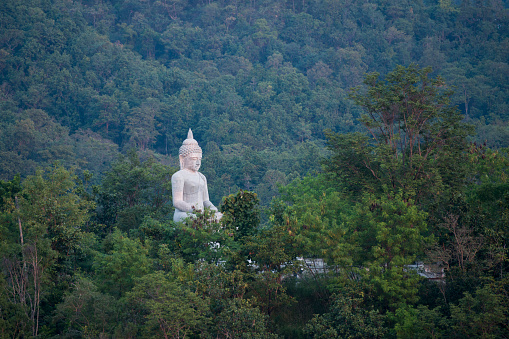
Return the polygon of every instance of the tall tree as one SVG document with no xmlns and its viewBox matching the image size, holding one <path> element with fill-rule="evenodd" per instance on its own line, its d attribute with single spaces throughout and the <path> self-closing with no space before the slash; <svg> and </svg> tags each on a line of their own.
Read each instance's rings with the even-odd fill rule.
<svg viewBox="0 0 509 339">
<path fill-rule="evenodd" d="M 171 210 L 171 186 L 170 179 L 175 170 L 169 166 L 163 165 L 152 158 L 141 160 L 138 153 L 133 148 L 126 157 L 122 156 L 113 164 L 113 168 L 105 176 L 101 186 L 97 187 L 95 191 L 98 204 L 98 221 L 108 226 L 111 232 L 113 226 L 117 226 L 123 230 L 135 229 L 139 227 L 145 216 L 151 215 L 155 217 L 167 217 Z"/>
<path fill-rule="evenodd" d="M 78 195 L 77 179 L 74 174 L 60 166 L 56 166 L 47 172 L 40 170 L 33 176 L 27 178 L 23 183 L 23 188 L 15 202 L 11 204 L 16 223 L 11 225 L 18 229 L 19 244 L 3 258 L 5 275 L 7 275 L 8 287 L 13 303 L 21 305 L 26 312 L 26 320 L 32 327 L 32 335 L 37 336 L 40 330 L 41 310 L 41 303 L 44 298 L 52 293 L 62 293 L 62 291 L 52 291 L 50 286 L 60 284 L 65 281 L 76 267 L 76 258 L 80 251 L 80 247 L 84 234 L 82 228 L 89 218 L 89 212 L 94 206 L 93 202 Z"/>
<path fill-rule="evenodd" d="M 381 81 L 379 73 L 368 74 L 364 80 L 365 90 L 356 87 L 351 94 L 351 98 L 366 111 L 359 119 L 370 135 L 356 134 L 340 135 L 328 132 L 328 147 L 332 154 L 331 158 L 325 161 L 326 170 L 336 176 L 341 181 L 351 181 L 348 190 L 355 192 L 367 191 L 381 193 L 384 186 L 395 193 L 400 190 L 408 197 L 414 197 L 418 203 L 433 200 L 438 200 L 465 183 L 467 167 L 460 165 L 466 162 L 467 136 L 473 132 L 472 127 L 462 121 L 462 117 L 456 108 L 450 105 L 450 91 L 446 91 L 446 84 L 440 77 L 430 78 L 431 68 L 420 69 L 414 64 L 407 67 L 399 66 Z"/>
<path fill-rule="evenodd" d="M 207 322 L 208 300 L 200 297 L 195 293 L 180 284 L 167 274 L 163 272 L 159 271 L 147 275 L 138 280 L 132 291 L 128 293 L 128 299 L 134 306 L 140 308 L 145 315 L 145 322 L 143 328 L 144 332 L 149 335 L 154 334 L 158 337 L 171 338 L 184 338 L 189 334 L 205 329 Z"/>
</svg>

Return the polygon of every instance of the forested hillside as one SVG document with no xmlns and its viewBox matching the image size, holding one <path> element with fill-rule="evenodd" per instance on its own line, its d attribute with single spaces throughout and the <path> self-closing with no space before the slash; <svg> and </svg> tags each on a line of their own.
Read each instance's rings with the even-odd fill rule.
<svg viewBox="0 0 509 339">
<path fill-rule="evenodd" d="M 190 127 L 205 151 L 204 170 L 215 198 L 240 189 L 256 189 L 265 205 L 276 192 L 275 183 L 285 183 L 317 168 L 316 156 L 323 147 L 324 131 L 350 132 L 358 129 L 359 109 L 348 98 L 348 89 L 361 84 L 365 72 L 386 73 L 398 65 L 432 66 L 436 74 L 442 75 L 455 91 L 453 102 L 477 128 L 477 139 L 496 147 L 509 146 L 508 107 L 509 48 L 507 4 L 500 1 L 473 2 L 329 1 L 93 1 L 9 1 L 1 2 L 0 76 L 2 100 L 0 178 L 11 179 L 16 173 L 33 174 L 37 166 L 61 160 L 101 176 L 118 154 L 134 147 L 143 152 L 154 154 L 162 162 L 176 166 L 176 152 Z"/>
<path fill-rule="evenodd" d="M 509 3 L 504 0 L 473 1 L 325 0 L 224 0 L 0 0 L 0 257 L 0 337 L 173 337 L 255 338 L 508 337 L 509 157 Z M 178 166 L 178 150 L 190 127 L 204 151 L 203 167 L 212 201 L 225 214 L 220 224 L 207 221 L 209 211 L 183 224 L 173 224 L 170 179 Z M 325 260 L 327 272 L 309 271 L 301 257 Z"/>
</svg>

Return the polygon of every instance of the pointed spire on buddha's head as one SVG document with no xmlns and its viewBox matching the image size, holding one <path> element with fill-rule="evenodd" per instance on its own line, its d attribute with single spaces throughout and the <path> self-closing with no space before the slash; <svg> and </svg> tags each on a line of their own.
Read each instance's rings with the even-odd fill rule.
<svg viewBox="0 0 509 339">
<path fill-rule="evenodd" d="M 199 147 L 198 142 L 194 139 L 193 134 L 191 129 L 189 129 L 187 138 L 183 143 L 179 150 L 179 156 L 185 157 L 190 154 L 193 153 L 202 153 L 202 149 Z"/>
</svg>

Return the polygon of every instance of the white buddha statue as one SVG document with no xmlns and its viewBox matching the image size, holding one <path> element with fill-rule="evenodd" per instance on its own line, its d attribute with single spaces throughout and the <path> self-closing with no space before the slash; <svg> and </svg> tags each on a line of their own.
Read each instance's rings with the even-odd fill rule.
<svg viewBox="0 0 509 339">
<path fill-rule="evenodd" d="M 218 209 L 210 202 L 208 193 L 207 182 L 205 176 L 198 172 L 201 164 L 202 154 L 202 150 L 199 146 L 197 141 L 193 137 L 191 129 L 189 129 L 187 138 L 183 143 L 179 150 L 180 170 L 174 174 L 171 179 L 172 186 L 173 204 L 175 211 L 173 221 L 178 222 L 188 217 L 193 217 L 195 211 L 202 211 L 207 208 L 214 212 L 215 219 L 218 220 L 222 217 L 222 213 L 218 212 Z"/>
</svg>

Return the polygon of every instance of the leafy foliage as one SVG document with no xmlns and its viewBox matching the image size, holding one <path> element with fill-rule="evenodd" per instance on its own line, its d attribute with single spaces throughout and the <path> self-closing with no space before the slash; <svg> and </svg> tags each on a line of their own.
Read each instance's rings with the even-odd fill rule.
<svg viewBox="0 0 509 339">
<path fill-rule="evenodd" d="M 187 334 L 205 327 L 206 323 L 207 301 L 202 299 L 195 294 L 184 287 L 173 281 L 164 272 L 157 272 L 146 275 L 138 280 L 132 291 L 128 293 L 128 298 L 133 305 L 140 308 L 144 311 L 146 320 L 142 329 L 145 335 L 152 336 L 159 336 L 175 338 L 185 338 Z"/>
<path fill-rule="evenodd" d="M 116 326 L 120 323 L 120 311 L 119 302 L 111 295 L 100 293 L 91 280 L 83 277 L 78 277 L 73 285 L 72 291 L 68 291 L 64 297 L 62 302 L 57 305 L 55 321 L 66 319 L 66 332 L 70 335 L 78 333 L 86 337 L 94 337 L 104 335 L 111 333 Z"/>
<path fill-rule="evenodd" d="M 142 161 L 137 153 L 133 149 L 127 157 L 121 157 L 106 174 L 100 186 L 95 187 L 94 192 L 100 207 L 97 214 L 98 222 L 111 226 L 115 226 L 124 231 L 138 228 L 146 216 L 161 217 L 170 214 L 171 189 L 170 184 L 170 177 L 176 170 L 168 166 L 163 165 L 151 158 Z"/>
<path fill-rule="evenodd" d="M 116 230 L 104 240 L 103 244 L 105 251 L 96 255 L 93 266 L 102 289 L 117 297 L 121 296 L 132 289 L 136 278 L 143 276 L 151 271 L 150 262 L 148 255 L 148 250 L 141 243 L 138 239 L 131 239 L 119 230 Z"/>
<path fill-rule="evenodd" d="M 221 338 L 232 338 L 241 336 L 247 338 L 277 338 L 278 336 L 267 331 L 265 324 L 266 322 L 266 317 L 256 308 L 252 308 L 249 302 L 242 299 L 230 299 L 228 305 L 217 318 L 218 324 L 218 333 Z"/>
<path fill-rule="evenodd" d="M 417 301 L 417 282 L 419 278 L 416 272 L 411 270 L 408 266 L 416 261 L 417 257 L 422 254 L 428 240 L 426 236 L 426 224 L 425 220 L 426 214 L 413 205 L 413 201 L 403 199 L 402 194 L 397 194 L 393 198 L 389 192 L 388 198 L 384 197 L 377 199 L 366 199 L 353 218 L 349 221 L 352 234 L 351 242 L 358 246 L 352 254 L 354 264 L 364 268 L 360 270 L 360 275 L 368 278 L 377 290 L 376 295 L 391 307 L 397 307 L 400 303 L 413 302 Z"/>
<path fill-rule="evenodd" d="M 310 1 L 114 1 L 13 0 L 0 2 L 0 179 L 0 222 L 0 337 L 153 337 L 170 336 L 251 337 L 255 338 L 323 336 L 406 337 L 507 336 L 507 186 L 508 106 L 508 22 L 507 1 L 469 2 L 411 2 L 370 0 L 366 2 Z M 222 223 L 212 223 L 207 211 L 181 225 L 172 222 L 169 178 L 178 164 L 175 154 L 190 126 L 204 149 L 204 171 L 216 206 L 225 195 Z M 421 281 L 411 267 L 424 268 L 418 273 L 436 278 L 438 283 Z M 322 269 L 303 263 L 325 261 Z M 37 170 L 61 161 L 49 171 Z M 266 220 L 258 212 L 268 206 Z"/>
<path fill-rule="evenodd" d="M 283 3 L 272 1 L 238 3 L 195 1 L 72 2 L 25 1 L 16 0 L 0 5 L 2 30 L 0 46 L 1 111 L 2 179 L 10 179 L 20 170 L 24 176 L 34 174 L 37 164 L 48 165 L 57 158 L 99 175 L 116 156 L 117 149 L 124 152 L 133 147 L 148 153 L 154 152 L 177 166 L 177 160 L 171 157 L 182 141 L 182 132 L 191 127 L 200 135 L 202 145 L 216 150 L 207 173 L 212 192 L 227 195 L 242 189 L 257 191 L 263 204 L 267 206 L 276 191 L 274 183 L 267 185 L 265 178 L 284 184 L 318 166 L 308 166 L 317 160 L 304 149 L 303 144 L 322 145 L 326 128 L 341 133 L 359 130 L 357 119 L 361 111 L 348 100 L 348 88 L 361 85 L 364 73 L 376 71 L 386 74 L 397 65 L 418 64 L 431 67 L 458 89 L 450 99 L 479 129 L 478 139 L 499 147 L 508 145 L 507 114 L 507 10 L 502 1 L 454 4 L 449 2 L 408 4 L 396 1 L 373 1 L 345 6 L 326 0 L 307 2 L 290 1 Z M 243 176 L 230 169 L 241 166 Z M 240 144 L 246 149 L 236 153 Z"/>
<path fill-rule="evenodd" d="M 382 193 L 384 185 L 394 191 L 401 190 L 407 196 L 418 200 L 435 200 L 462 184 L 466 174 L 460 172 L 458 167 L 452 170 L 453 163 L 465 158 L 466 139 L 471 127 L 461 122 L 461 116 L 455 107 L 450 106 L 450 93 L 442 93 L 440 88 L 444 86 L 443 80 L 429 78 L 430 68 L 420 70 L 414 64 L 406 68 L 400 66 L 386 76 L 385 81 L 380 81 L 377 72 L 367 75 L 364 82 L 368 88 L 366 94 L 359 94 L 359 89 L 353 91 L 351 96 L 356 103 L 365 109 L 366 114 L 361 117 L 360 121 L 368 130 L 373 140 L 362 134 L 346 135 L 329 134 L 329 149 L 333 154 L 331 159 L 325 162 L 327 171 L 332 173 L 341 180 L 352 180 L 351 189 L 355 192 L 367 190 L 374 193 Z"/>
<path fill-rule="evenodd" d="M 241 240 L 245 237 L 254 235 L 259 224 L 259 212 L 258 207 L 259 201 L 256 194 L 251 192 L 241 190 L 237 195 L 231 195 L 224 198 L 221 206 L 221 210 L 223 214 L 223 222 L 233 230 L 239 240 Z"/>
<path fill-rule="evenodd" d="M 343 291 L 344 292 L 332 296 L 332 304 L 328 312 L 322 315 L 314 317 L 306 326 L 306 334 L 312 338 L 336 338 L 340 337 L 357 338 L 381 338 L 388 334 L 388 330 L 386 326 L 386 317 L 381 314 L 376 310 L 367 308 L 363 306 L 364 300 L 363 296 Z"/>
<path fill-rule="evenodd" d="M 14 308 L 15 314 L 23 309 L 24 317 L 15 316 L 16 322 L 21 321 L 31 328 L 30 335 L 37 336 L 40 329 L 40 322 L 46 311 L 42 307 L 44 301 L 54 298 L 58 299 L 62 292 L 57 289 L 51 289 L 50 286 L 66 286 L 69 281 L 69 274 L 76 268 L 84 253 L 82 246 L 86 237 L 83 229 L 90 216 L 89 212 L 95 204 L 79 194 L 75 175 L 61 166 L 55 166 L 47 172 L 40 170 L 33 176 L 28 177 L 23 183 L 22 190 L 16 194 L 16 181 L 11 182 L 12 190 L 8 193 L 15 194 L 14 201 L 7 202 L 11 209 L 6 211 L 10 218 L 6 218 L 8 234 L 16 235 L 15 241 L 6 242 L 3 251 L 3 270 L 8 282 L 1 293 L 9 293 L 10 297 L 7 309 Z M 19 330 L 26 329 L 24 324 Z"/>
</svg>

